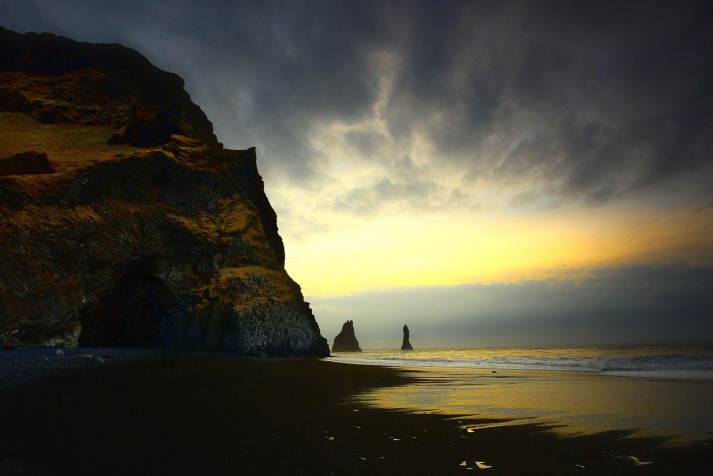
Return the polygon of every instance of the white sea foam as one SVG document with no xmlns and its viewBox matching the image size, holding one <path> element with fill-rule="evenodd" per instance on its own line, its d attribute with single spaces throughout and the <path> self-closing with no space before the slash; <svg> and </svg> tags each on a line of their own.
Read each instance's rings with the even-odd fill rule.
<svg viewBox="0 0 713 476">
<path fill-rule="evenodd" d="M 502 347 L 452 348 L 426 349 L 411 351 L 389 350 L 373 350 L 360 353 L 338 353 L 329 358 L 333 361 L 388 366 L 434 368 L 469 368 L 473 369 L 571 371 L 596 372 L 607 375 L 632 377 L 697 380 L 713 380 L 713 342 L 678 343 L 611 344 Z"/>
</svg>

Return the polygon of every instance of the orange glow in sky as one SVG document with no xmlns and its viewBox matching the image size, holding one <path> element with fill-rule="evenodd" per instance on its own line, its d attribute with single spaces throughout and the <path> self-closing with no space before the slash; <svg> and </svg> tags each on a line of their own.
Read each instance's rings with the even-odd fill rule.
<svg viewBox="0 0 713 476">
<path fill-rule="evenodd" d="M 713 208 L 701 211 L 643 210 L 632 206 L 628 208 L 567 211 L 557 210 L 539 214 L 482 217 L 464 215 L 428 217 L 391 218 L 369 222 L 370 226 L 346 228 L 323 236 L 318 240 L 291 248 L 288 241 L 287 270 L 301 285 L 306 295 L 324 296 L 346 294 L 358 291 L 406 286 L 436 286 L 469 283 L 506 282 L 556 276 L 560 273 L 590 268 L 682 259 L 695 263 L 712 254 L 713 242 L 707 232 L 713 222 Z"/>
</svg>

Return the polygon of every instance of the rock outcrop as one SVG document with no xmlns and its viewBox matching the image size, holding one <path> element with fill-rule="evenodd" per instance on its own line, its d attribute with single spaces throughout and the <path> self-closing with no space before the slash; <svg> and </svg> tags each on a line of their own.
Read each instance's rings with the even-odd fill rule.
<svg viewBox="0 0 713 476">
<path fill-rule="evenodd" d="M 403 327 L 403 344 L 402 342 L 401 350 L 413 350 L 413 348 L 409 340 L 409 330 L 406 324 Z"/>
<path fill-rule="evenodd" d="M 0 177 L 0 337 L 9 343 L 42 345 L 136 347 L 218 351 L 252 355 L 329 355 L 329 348 L 300 289 L 284 270 L 284 248 L 277 230 L 276 218 L 257 170 L 255 149 L 227 150 L 216 140 L 210 121 L 184 90 L 182 78 L 154 67 L 141 54 L 118 45 L 92 45 L 46 34 L 19 34 L 0 28 L 0 159 L 9 158 Z M 49 171 L 33 172 L 39 166 L 22 159 L 24 152 L 40 151 L 26 156 L 52 167 Z"/>
<path fill-rule="evenodd" d="M 332 352 L 360 352 L 362 351 L 356 338 L 353 322 L 354 321 L 348 320 L 343 325 L 341 332 L 335 337 L 332 348 Z"/>
<path fill-rule="evenodd" d="M 57 165 L 48 159 L 46 153 L 31 151 L 20 153 L 4 159 L 0 159 L 0 176 L 13 175 L 24 175 L 51 174 L 57 172 Z"/>
<path fill-rule="evenodd" d="M 173 134 L 198 138 L 209 146 L 219 145 L 211 124 L 201 109 L 191 101 L 180 76 L 160 70 L 136 51 L 117 44 L 93 44 L 80 42 L 46 33 L 30 33 L 21 35 L 0 27 L 0 109 L 29 113 L 43 123 L 70 123 L 87 125 L 110 124 L 117 130 L 110 138 L 112 144 L 128 144 L 134 146 L 158 146 L 167 142 Z"/>
</svg>

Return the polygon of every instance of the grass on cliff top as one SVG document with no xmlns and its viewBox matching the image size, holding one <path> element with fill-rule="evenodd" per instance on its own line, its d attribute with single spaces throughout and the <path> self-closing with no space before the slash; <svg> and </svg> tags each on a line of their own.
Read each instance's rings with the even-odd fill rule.
<svg viewBox="0 0 713 476">
<path fill-rule="evenodd" d="M 271 298 L 275 298 L 280 301 L 294 297 L 296 293 L 293 282 L 280 270 L 275 270 L 257 266 L 247 266 L 238 268 L 221 268 L 211 284 L 213 296 L 229 301 L 239 295 L 238 303 L 242 306 L 248 307 L 262 303 Z M 238 283 L 242 283 L 249 283 L 245 290 Z"/>
<path fill-rule="evenodd" d="M 237 309 L 247 309 L 259 307 L 271 301 L 283 302 L 301 296 L 299 288 L 284 271 L 251 265 L 240 267 L 230 267 L 222 268 L 211 278 L 209 283 L 204 281 L 198 286 L 192 289 L 195 294 L 203 298 L 190 310 L 195 311 L 208 308 L 215 299 L 223 303 L 231 305 Z"/>
<path fill-rule="evenodd" d="M 18 153 L 29 151 L 45 152 L 50 160 L 56 162 L 60 172 L 66 171 L 94 163 L 113 158 L 118 154 L 130 154 L 136 152 L 149 150 L 122 145 L 109 145 L 108 140 L 115 130 L 108 126 L 93 126 L 70 124 L 43 124 L 29 114 L 13 112 L 0 112 L 0 160 Z"/>
</svg>

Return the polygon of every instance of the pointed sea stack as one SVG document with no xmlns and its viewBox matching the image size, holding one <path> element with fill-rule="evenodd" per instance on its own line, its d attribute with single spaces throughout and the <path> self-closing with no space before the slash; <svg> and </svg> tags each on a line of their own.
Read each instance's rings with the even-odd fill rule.
<svg viewBox="0 0 713 476">
<path fill-rule="evenodd" d="M 413 350 L 413 348 L 410 343 L 409 338 L 409 330 L 406 324 L 403 327 L 403 342 L 401 348 L 401 350 Z"/>
<path fill-rule="evenodd" d="M 358 341 L 355 336 L 353 321 L 349 320 L 344 323 L 341 332 L 335 337 L 331 352 L 361 352 Z"/>
</svg>

